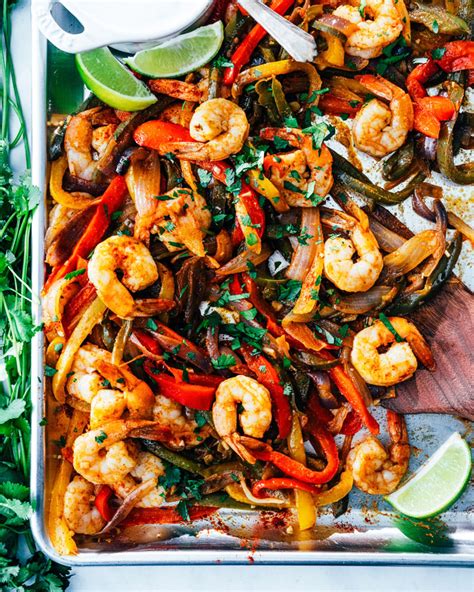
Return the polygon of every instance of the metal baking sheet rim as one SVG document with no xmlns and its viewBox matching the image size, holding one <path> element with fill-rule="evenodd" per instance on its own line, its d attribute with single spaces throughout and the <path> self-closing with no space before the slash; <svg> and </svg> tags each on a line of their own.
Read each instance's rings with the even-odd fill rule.
<svg viewBox="0 0 474 592">
<path fill-rule="evenodd" d="M 74 556 L 61 556 L 56 553 L 49 539 L 46 529 L 44 507 L 45 448 L 44 431 L 39 424 L 43 416 L 44 402 L 43 383 L 44 339 L 41 332 L 33 336 L 31 366 L 32 426 L 31 451 L 31 497 L 34 510 L 31 522 L 33 536 L 40 550 L 53 560 L 61 564 L 71 566 L 116 565 L 180 565 L 203 564 L 256 564 L 329 565 L 402 565 L 465 566 L 473 564 L 473 556 L 468 553 L 453 553 L 338 551 L 266 550 L 262 551 L 202 549 L 196 550 L 146 550 L 106 552 L 80 552 Z M 32 23 L 32 180 L 34 185 L 46 189 L 46 115 L 47 111 L 46 82 L 46 40 Z M 43 264 L 45 219 L 45 208 L 38 209 L 34 217 L 32 239 L 33 264 L 32 269 L 32 282 L 34 294 L 40 294 L 43 283 L 44 268 Z M 33 311 L 35 322 L 41 323 L 41 308 L 39 303 Z"/>
</svg>

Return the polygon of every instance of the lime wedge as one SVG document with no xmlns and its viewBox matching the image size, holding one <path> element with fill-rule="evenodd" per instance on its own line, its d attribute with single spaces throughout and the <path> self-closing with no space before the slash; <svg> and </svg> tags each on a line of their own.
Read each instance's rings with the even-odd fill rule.
<svg viewBox="0 0 474 592">
<path fill-rule="evenodd" d="M 98 98 L 111 107 L 125 111 L 138 111 L 144 109 L 157 101 L 155 97 L 142 82 L 135 77 L 127 68 L 116 59 L 108 48 L 104 47 L 86 52 L 76 54 L 76 64 L 81 77 L 85 84 Z"/>
<path fill-rule="evenodd" d="M 143 75 L 154 78 L 167 78 L 179 76 L 195 70 L 209 62 L 218 52 L 223 42 L 224 32 L 222 21 L 196 29 L 189 33 L 178 36 L 156 47 L 138 52 L 134 57 L 125 59 L 126 63 L 134 70 Z"/>
<path fill-rule="evenodd" d="M 385 498 L 395 509 L 407 516 L 420 519 L 434 516 L 446 510 L 459 498 L 468 482 L 471 474 L 471 453 L 467 442 L 462 439 L 459 433 L 454 433 L 413 476 L 410 480 L 399 489 Z"/>
</svg>

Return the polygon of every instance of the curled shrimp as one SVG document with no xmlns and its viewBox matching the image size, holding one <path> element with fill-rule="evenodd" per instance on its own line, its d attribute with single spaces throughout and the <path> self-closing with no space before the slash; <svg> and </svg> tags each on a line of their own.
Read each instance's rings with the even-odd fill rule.
<svg viewBox="0 0 474 592">
<path fill-rule="evenodd" d="M 351 362 L 362 377 L 369 384 L 380 386 L 391 386 L 408 379 L 414 374 L 418 365 L 417 358 L 430 370 L 435 370 L 435 363 L 429 346 L 414 324 L 401 317 L 388 317 L 388 327 L 380 320 L 375 321 L 372 325 L 360 331 L 354 338 L 351 354 Z M 379 348 L 386 348 L 390 346 L 385 352 L 379 353 Z"/>
<path fill-rule="evenodd" d="M 137 451 L 137 461 L 135 466 L 125 478 L 112 486 L 115 492 L 119 497 L 124 498 L 134 491 L 141 483 L 149 482 L 153 486 L 150 492 L 145 495 L 137 502 L 136 507 L 159 507 L 164 502 L 166 490 L 161 486 L 157 485 L 159 477 L 165 474 L 165 468 L 161 460 L 153 454 L 145 451 Z"/>
<path fill-rule="evenodd" d="M 211 428 L 207 423 L 203 426 L 199 426 L 192 416 L 187 416 L 184 407 L 179 403 L 160 394 L 155 396 L 155 401 L 153 409 L 153 418 L 158 424 L 169 428 L 169 435 L 162 441 L 170 448 L 178 450 L 190 448 L 200 445 L 211 434 Z"/>
<path fill-rule="evenodd" d="M 381 55 L 383 49 L 398 38 L 403 28 L 402 18 L 397 9 L 397 0 L 367 0 L 362 10 L 358 0 L 354 0 L 349 4 L 345 4 L 337 7 L 332 14 L 349 21 L 355 25 L 355 30 L 348 35 L 345 45 L 345 50 L 347 54 L 367 59 L 375 58 Z"/>
<path fill-rule="evenodd" d="M 171 152 L 179 158 L 197 161 L 214 161 L 223 160 L 234 154 L 238 153 L 242 148 L 249 132 L 249 124 L 245 112 L 236 104 L 226 99 L 216 98 L 204 102 L 195 110 L 190 123 L 190 135 L 197 142 L 173 142 L 163 144 L 160 150 L 161 155 Z"/>
<path fill-rule="evenodd" d="M 91 258 L 88 267 L 89 278 L 103 303 L 118 316 L 122 318 L 131 318 L 139 316 L 148 316 L 171 309 L 175 304 L 171 301 L 155 299 L 141 300 L 135 300 L 130 292 L 136 292 L 152 285 L 159 277 L 158 268 L 149 250 L 143 243 L 132 237 L 123 235 L 110 237 L 97 245 Z M 121 271 L 123 275 L 120 281 L 117 275 L 117 270 Z"/>
<path fill-rule="evenodd" d="M 94 504 L 95 496 L 95 486 L 81 476 L 75 476 L 66 489 L 64 497 L 64 503 L 63 516 L 69 528 L 76 533 L 91 535 L 98 533 L 104 526 L 106 522 L 102 517 Z"/>
<path fill-rule="evenodd" d="M 408 133 L 413 127 L 414 115 L 412 102 L 409 95 L 397 86 L 379 76 L 367 75 L 358 76 L 359 81 L 375 95 L 389 101 L 389 105 L 376 98 L 364 104 L 355 117 L 352 132 L 355 145 L 360 150 L 375 157 L 382 157 L 396 150 L 404 144 Z"/>
<path fill-rule="evenodd" d="M 136 465 L 136 448 L 125 441 L 134 430 L 154 424 L 146 420 L 114 420 L 104 424 L 99 428 L 94 429 L 78 436 L 73 445 L 73 464 L 75 471 L 92 483 L 99 484 L 113 484 L 121 481 Z"/>
<path fill-rule="evenodd" d="M 339 236 L 331 236 L 325 241 L 324 250 L 324 272 L 327 278 L 340 289 L 347 292 L 364 292 L 370 289 L 376 282 L 383 268 L 383 258 L 376 239 L 370 229 L 367 215 L 358 207 L 354 212 L 357 218 L 336 210 L 329 216 L 323 211 L 323 223 L 329 224 L 332 229 L 341 229 L 349 233 L 350 239 Z M 356 252 L 359 258 L 354 262 L 353 257 Z"/>
<path fill-rule="evenodd" d="M 354 446 L 347 457 L 347 467 L 352 473 L 355 485 L 364 492 L 371 494 L 388 494 L 394 491 L 407 471 L 410 455 L 410 446 L 404 417 L 389 410 L 387 414 L 387 425 L 391 443 L 387 451 L 377 438 L 373 436 L 368 437 Z"/>
<path fill-rule="evenodd" d="M 301 130 L 285 128 L 281 129 L 275 128 L 265 128 L 260 132 L 261 137 L 267 140 L 273 140 L 277 137 L 286 141 L 298 150 L 291 153 L 281 154 L 269 158 L 267 167 L 270 172 L 270 179 L 292 207 L 314 207 L 316 200 L 327 195 L 333 185 L 332 164 L 332 156 L 329 150 L 324 144 L 318 149 L 313 148 L 313 139 L 311 134 L 305 134 Z M 291 186 L 297 187 L 296 191 L 292 190 Z"/>
<path fill-rule="evenodd" d="M 93 429 L 110 420 L 122 418 L 126 410 L 130 419 L 152 419 L 154 400 L 153 392 L 147 384 L 133 375 L 125 364 L 118 367 L 111 363 L 111 353 L 91 344 L 86 344 L 79 349 L 75 357 L 67 383 L 68 392 L 91 405 L 90 418 L 90 424 Z"/>
<path fill-rule="evenodd" d="M 150 215 L 140 220 L 141 236 L 149 236 L 150 233 L 157 234 L 159 239 L 164 243 L 168 250 L 172 252 L 186 247 L 197 256 L 204 257 L 206 253 L 204 248 L 203 241 L 206 232 L 210 226 L 212 218 L 210 211 L 204 198 L 192 190 L 185 188 L 176 188 L 163 195 L 159 203 L 159 207 Z"/>
<path fill-rule="evenodd" d="M 238 375 L 223 381 L 217 389 L 215 400 L 212 410 L 212 414 L 215 428 L 219 436 L 240 456 L 248 462 L 255 463 L 254 459 L 240 442 L 240 437 L 237 432 L 238 404 L 242 404 L 243 410 L 238 419 L 245 435 L 255 438 L 262 438 L 269 427 L 272 419 L 270 394 L 268 390 L 254 379 L 243 375 Z"/>
<path fill-rule="evenodd" d="M 97 162 L 93 157 L 92 146 L 94 132 L 93 125 L 93 117 L 103 109 L 100 107 L 95 107 L 72 116 L 68 123 L 64 138 L 64 145 L 68 161 L 69 171 L 73 175 L 89 181 L 93 180 L 96 174 L 97 168 Z M 96 142 L 98 140 L 96 135 Z"/>
</svg>

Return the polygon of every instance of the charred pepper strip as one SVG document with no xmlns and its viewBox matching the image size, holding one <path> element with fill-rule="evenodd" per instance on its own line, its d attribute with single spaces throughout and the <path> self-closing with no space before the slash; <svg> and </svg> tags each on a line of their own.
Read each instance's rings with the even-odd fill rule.
<svg viewBox="0 0 474 592">
<path fill-rule="evenodd" d="M 128 192 L 126 184 L 123 176 L 117 176 L 112 181 L 107 189 L 101 198 L 94 215 L 82 237 L 78 241 L 71 255 L 64 264 L 53 269 L 44 287 L 44 291 L 47 292 L 50 286 L 57 280 L 62 278 L 68 273 L 74 270 L 79 257 L 87 258 L 92 250 L 101 240 L 105 234 L 109 226 L 112 214 L 120 208 Z"/>
<path fill-rule="evenodd" d="M 377 422 L 370 413 L 365 403 L 362 395 L 353 383 L 342 367 L 339 365 L 328 370 L 330 377 L 341 393 L 351 405 L 361 418 L 364 424 L 374 436 L 379 433 L 379 426 Z M 321 350 L 319 353 L 320 357 L 329 360 L 334 360 L 333 356 L 326 350 Z"/>
<path fill-rule="evenodd" d="M 99 490 L 94 501 L 94 505 L 99 512 L 102 517 L 106 522 L 110 521 L 113 515 L 113 511 L 110 505 L 110 498 L 112 497 L 113 491 L 108 485 L 101 485 Z"/>
<path fill-rule="evenodd" d="M 453 145 L 454 128 L 456 123 L 459 112 L 459 108 L 462 102 L 464 95 L 464 89 L 458 83 L 450 82 L 448 89 L 449 97 L 457 107 L 456 116 L 452 119 L 442 123 L 437 148 L 437 162 L 441 173 L 454 182 L 460 184 L 469 184 L 474 183 L 474 163 L 470 163 L 458 166 L 454 164 Z"/>
<path fill-rule="evenodd" d="M 426 177 L 424 172 L 417 173 L 409 182 L 404 189 L 397 192 L 390 192 L 369 182 L 364 182 L 357 178 L 351 176 L 342 170 L 335 167 L 333 171 L 335 179 L 350 189 L 361 195 L 380 203 L 388 205 L 393 205 L 401 203 L 405 200 L 412 194 L 414 190 Z"/>
<path fill-rule="evenodd" d="M 265 215 L 260 205 L 253 189 L 246 183 L 242 180 L 240 193 L 236 197 L 241 200 L 250 218 L 251 225 L 260 239 L 265 231 Z M 226 183 L 226 170 L 233 170 L 230 165 L 224 162 L 200 162 L 199 166 L 213 174 L 214 178 L 225 185 Z M 239 244 L 244 238 L 244 234 L 240 225 L 235 227 L 232 237 L 233 244 Z"/>
</svg>

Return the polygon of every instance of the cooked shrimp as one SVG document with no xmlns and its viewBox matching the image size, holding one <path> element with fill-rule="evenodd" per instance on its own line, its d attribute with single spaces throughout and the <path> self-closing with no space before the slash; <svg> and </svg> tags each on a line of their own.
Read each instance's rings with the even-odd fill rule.
<svg viewBox="0 0 474 592">
<path fill-rule="evenodd" d="M 93 180 L 97 167 L 97 162 L 93 159 L 92 150 L 93 130 L 92 117 L 102 109 L 101 107 L 95 107 L 73 116 L 70 120 L 67 126 L 64 139 L 64 145 L 68 160 L 69 170 L 71 174 L 86 180 Z"/>
<path fill-rule="evenodd" d="M 302 207 L 314 207 L 315 200 L 319 201 L 328 194 L 333 184 L 332 165 L 332 157 L 330 151 L 324 144 L 318 149 L 313 148 L 313 139 L 311 134 L 306 134 L 298 129 L 290 129 L 266 128 L 261 131 L 261 137 L 267 140 L 272 140 L 276 137 L 285 140 L 298 149 L 292 153 L 280 154 L 270 159 L 271 163 L 268 167 L 271 171 L 270 179 L 282 194 L 291 206 Z M 297 190 L 288 189 L 288 184 L 295 186 Z M 309 173 L 305 171 L 307 166 Z"/>
<path fill-rule="evenodd" d="M 212 410 L 213 421 L 218 434 L 236 453 L 249 462 L 255 462 L 239 441 L 240 437 L 237 431 L 238 404 L 242 404 L 243 410 L 239 417 L 240 424 L 244 433 L 254 438 L 262 438 L 269 427 L 272 419 L 270 394 L 267 388 L 248 376 L 238 375 L 223 381 L 217 389 L 215 401 Z"/>
<path fill-rule="evenodd" d="M 152 490 L 141 498 L 135 507 L 159 507 L 164 502 L 166 490 L 162 486 L 158 486 L 158 480 L 165 472 L 165 468 L 161 460 L 153 454 L 148 452 L 140 451 L 137 454 L 137 462 L 135 466 L 123 480 L 113 485 L 113 489 L 119 497 L 124 498 L 128 495 L 140 484 L 148 481 L 152 482 L 153 486 Z"/>
<path fill-rule="evenodd" d="M 414 115 L 412 102 L 409 95 L 397 86 L 378 76 L 363 75 L 359 77 L 359 81 L 375 95 L 389 101 L 389 105 L 377 99 L 373 99 L 366 103 L 355 116 L 352 131 L 354 142 L 358 149 L 375 157 L 382 157 L 396 150 L 404 144 L 408 133 L 413 127 Z"/>
<path fill-rule="evenodd" d="M 94 504 L 95 496 L 95 486 L 81 476 L 75 476 L 66 489 L 64 497 L 64 505 L 63 516 L 69 528 L 76 533 L 92 535 L 98 533 L 105 525 L 106 521 L 104 520 Z"/>
<path fill-rule="evenodd" d="M 92 135 L 92 140 L 91 144 L 94 149 L 98 154 L 99 159 L 105 152 L 107 148 L 109 142 L 113 137 L 114 133 L 117 128 L 117 124 L 114 124 L 110 124 L 104 125 L 94 129 Z"/>
<path fill-rule="evenodd" d="M 113 484 L 122 480 L 136 466 L 136 449 L 132 446 L 128 446 L 125 440 L 133 429 L 153 423 L 145 420 L 114 420 L 104 424 L 99 428 L 91 430 L 79 436 L 75 441 L 73 447 L 73 461 L 74 469 L 87 480 L 96 484 Z"/>
<path fill-rule="evenodd" d="M 202 257 L 206 254 L 204 249 L 203 240 L 206 232 L 210 226 L 212 218 L 210 211 L 204 198 L 190 189 L 184 188 L 176 188 L 165 194 L 169 199 L 160 201 L 160 207 L 151 215 L 141 221 L 142 236 L 151 233 L 157 234 L 159 239 L 164 243 L 169 251 L 175 251 L 186 247 L 194 254 Z"/>
<path fill-rule="evenodd" d="M 397 0 L 367 0 L 362 11 L 359 0 L 352 0 L 351 3 L 339 6 L 333 11 L 333 15 L 346 19 L 356 26 L 355 32 L 349 34 L 344 47 L 347 54 L 367 59 L 374 58 L 380 56 L 384 48 L 397 39 L 403 28 L 402 18 L 397 9 L 396 4 Z"/>
<path fill-rule="evenodd" d="M 130 292 L 134 292 L 145 289 L 154 283 L 158 278 L 158 270 L 153 258 L 146 246 L 135 238 L 123 235 L 110 237 L 97 245 L 88 265 L 88 274 L 90 280 L 97 290 L 99 297 L 107 307 L 121 318 L 128 318 L 136 316 L 142 316 L 142 312 Z M 120 281 L 116 275 L 119 268 L 124 274 Z"/>
<path fill-rule="evenodd" d="M 165 154 L 172 151 L 178 158 L 197 161 L 210 161 L 223 160 L 234 154 L 238 153 L 242 148 L 249 132 L 249 124 L 245 112 L 236 104 L 226 99 L 216 98 L 204 102 L 195 110 L 190 123 L 190 135 L 197 142 L 174 142 L 163 144 L 159 152 Z"/>
<path fill-rule="evenodd" d="M 177 402 L 158 393 L 155 397 L 155 404 L 153 408 L 153 418 L 160 425 L 166 426 L 170 428 L 171 434 L 165 443 L 169 447 L 175 449 L 191 448 L 200 445 L 211 434 L 211 427 L 207 424 L 200 427 L 192 417 L 187 417 L 183 406 Z"/>
<path fill-rule="evenodd" d="M 394 491 L 407 471 L 410 455 L 410 449 L 405 421 L 403 417 L 389 410 L 387 414 L 387 421 L 388 431 L 392 442 L 387 451 L 376 437 L 370 436 L 354 446 L 347 457 L 347 468 L 352 472 L 355 485 L 364 492 L 372 494 L 388 494 Z"/>
<path fill-rule="evenodd" d="M 373 325 L 362 330 L 355 335 L 351 356 L 351 362 L 362 377 L 369 384 L 380 386 L 391 386 L 408 379 L 413 375 L 417 368 L 417 357 L 429 370 L 434 370 L 435 363 L 429 346 L 414 324 L 401 317 L 389 317 L 390 328 L 378 319 Z M 391 346 L 383 353 L 379 353 L 379 348 L 385 348 Z"/>
<path fill-rule="evenodd" d="M 339 236 L 331 236 L 325 241 L 324 250 L 324 272 L 327 278 L 340 289 L 347 292 L 364 292 L 370 289 L 375 283 L 383 268 L 383 259 L 376 240 L 369 227 L 368 218 L 363 211 L 358 208 L 353 212 L 358 216 L 358 219 L 343 212 L 335 211 L 329 217 L 323 212 L 323 223 L 329 224 L 332 229 L 342 229 L 349 233 L 350 239 Z M 359 258 L 354 262 L 353 257 L 356 252 Z"/>
<path fill-rule="evenodd" d="M 118 367 L 111 363 L 111 353 L 91 344 L 86 344 L 79 349 L 75 357 L 67 383 L 68 392 L 91 405 L 90 418 L 91 429 L 98 427 L 107 421 L 121 418 L 126 410 L 130 419 L 151 419 L 154 402 L 154 396 L 149 386 L 143 381 L 135 377 L 125 365 Z"/>
</svg>

